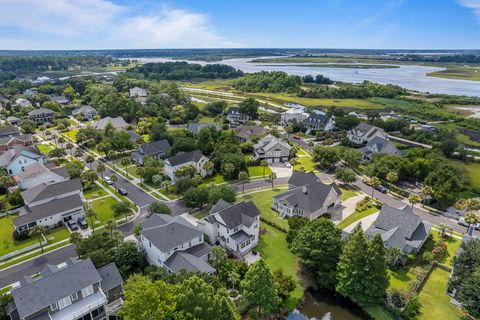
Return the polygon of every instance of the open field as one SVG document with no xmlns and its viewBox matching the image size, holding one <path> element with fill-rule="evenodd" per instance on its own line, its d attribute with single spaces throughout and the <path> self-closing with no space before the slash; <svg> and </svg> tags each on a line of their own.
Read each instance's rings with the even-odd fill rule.
<svg viewBox="0 0 480 320">
<path fill-rule="evenodd" d="M 92 201 L 92 207 L 95 212 L 96 212 L 97 216 L 97 217 L 93 220 L 97 222 L 95 225 L 96 227 L 105 224 L 106 221 L 110 219 L 114 219 L 113 212 L 111 208 L 112 205 L 117 202 L 114 197 L 110 196 L 108 197 Z M 87 220 L 88 224 L 92 227 L 91 225 L 90 218 L 85 219 Z"/>
<path fill-rule="evenodd" d="M 476 162 L 466 163 L 456 160 L 454 160 L 450 159 L 449 161 L 462 167 L 466 170 L 470 181 L 470 185 L 472 188 L 479 189 L 480 191 L 480 163 Z"/>
<path fill-rule="evenodd" d="M 428 73 L 427 76 L 443 78 L 469 80 L 480 81 L 480 68 L 475 68 L 469 67 L 460 66 L 456 67 L 450 67 L 446 70 L 436 72 Z"/>
<path fill-rule="evenodd" d="M 228 91 L 232 91 L 233 89 L 232 85 L 233 83 L 233 79 L 219 79 L 217 80 L 212 80 L 193 82 L 194 81 L 186 82 L 179 82 L 177 83 L 181 86 L 186 86 L 194 88 L 204 89 L 207 90 Z"/>
</svg>

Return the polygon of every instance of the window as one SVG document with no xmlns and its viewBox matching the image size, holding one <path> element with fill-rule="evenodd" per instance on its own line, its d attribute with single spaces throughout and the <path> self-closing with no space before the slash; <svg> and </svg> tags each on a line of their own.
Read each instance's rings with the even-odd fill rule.
<svg viewBox="0 0 480 320">
<path fill-rule="evenodd" d="M 74 300 L 78 298 L 78 296 L 76 292 L 71 295 L 71 299 Z"/>
<path fill-rule="evenodd" d="M 58 309 L 58 305 L 56 301 L 55 303 L 54 303 L 50 306 L 52 311 L 57 310 Z"/>
<path fill-rule="evenodd" d="M 68 297 L 66 297 L 58 301 L 58 306 L 60 310 L 61 310 L 71 305 L 71 303 L 72 305 L 71 300 L 69 295 Z"/>
<path fill-rule="evenodd" d="M 92 294 L 93 294 L 93 286 L 91 285 L 83 289 L 82 290 L 82 294 L 83 298 L 84 298 Z"/>
</svg>

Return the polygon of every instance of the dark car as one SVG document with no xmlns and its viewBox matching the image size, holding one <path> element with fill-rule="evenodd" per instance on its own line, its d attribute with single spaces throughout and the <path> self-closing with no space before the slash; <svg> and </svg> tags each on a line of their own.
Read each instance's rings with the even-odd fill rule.
<svg viewBox="0 0 480 320">
<path fill-rule="evenodd" d="M 80 228 L 82 229 L 86 229 L 88 228 L 88 224 L 86 223 L 85 218 L 81 217 L 77 219 L 77 223 Z"/>
<path fill-rule="evenodd" d="M 387 194 L 388 189 L 382 185 L 378 185 L 375 189 L 380 192 L 385 194 L 386 192 Z"/>
<path fill-rule="evenodd" d="M 68 227 L 71 231 L 75 231 L 78 230 L 78 227 L 76 223 L 74 223 L 76 222 L 72 220 L 68 220 L 67 223 Z"/>
<path fill-rule="evenodd" d="M 127 190 L 126 190 L 123 188 L 118 188 L 117 191 L 119 194 L 126 196 L 128 194 Z"/>
</svg>

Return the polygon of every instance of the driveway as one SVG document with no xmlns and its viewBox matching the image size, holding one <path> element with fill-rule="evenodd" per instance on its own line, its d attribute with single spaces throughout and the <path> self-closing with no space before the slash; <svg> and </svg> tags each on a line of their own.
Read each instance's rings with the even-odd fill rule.
<svg viewBox="0 0 480 320">
<path fill-rule="evenodd" d="M 362 229 L 365 231 L 371 226 L 378 216 L 379 215 L 379 211 L 375 213 L 370 215 L 355 222 L 343 229 L 343 231 L 348 232 L 346 233 L 351 233 L 356 226 L 360 223 L 362 224 Z"/>
<path fill-rule="evenodd" d="M 270 167 L 271 171 L 276 173 L 277 178 L 282 178 L 289 177 L 291 176 L 293 172 L 293 168 L 292 166 L 288 167 L 287 166 L 285 163 L 273 163 L 268 166 Z"/>
<path fill-rule="evenodd" d="M 358 202 L 365 198 L 365 196 L 362 192 L 362 194 L 351 197 L 341 203 L 340 207 L 333 210 L 332 209 L 331 216 L 331 220 L 336 224 L 338 224 L 349 216 L 356 210 L 356 206 Z"/>
</svg>

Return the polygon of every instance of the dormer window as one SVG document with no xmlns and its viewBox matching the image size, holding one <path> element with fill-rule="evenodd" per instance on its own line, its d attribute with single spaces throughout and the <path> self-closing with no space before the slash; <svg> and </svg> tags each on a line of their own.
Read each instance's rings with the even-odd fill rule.
<svg viewBox="0 0 480 320">
<path fill-rule="evenodd" d="M 66 297 L 58 301 L 58 308 L 61 310 L 71 305 L 72 304 L 70 296 Z"/>
<path fill-rule="evenodd" d="M 84 298 L 92 294 L 93 294 L 93 286 L 91 285 L 82 289 L 82 297 Z"/>
</svg>

